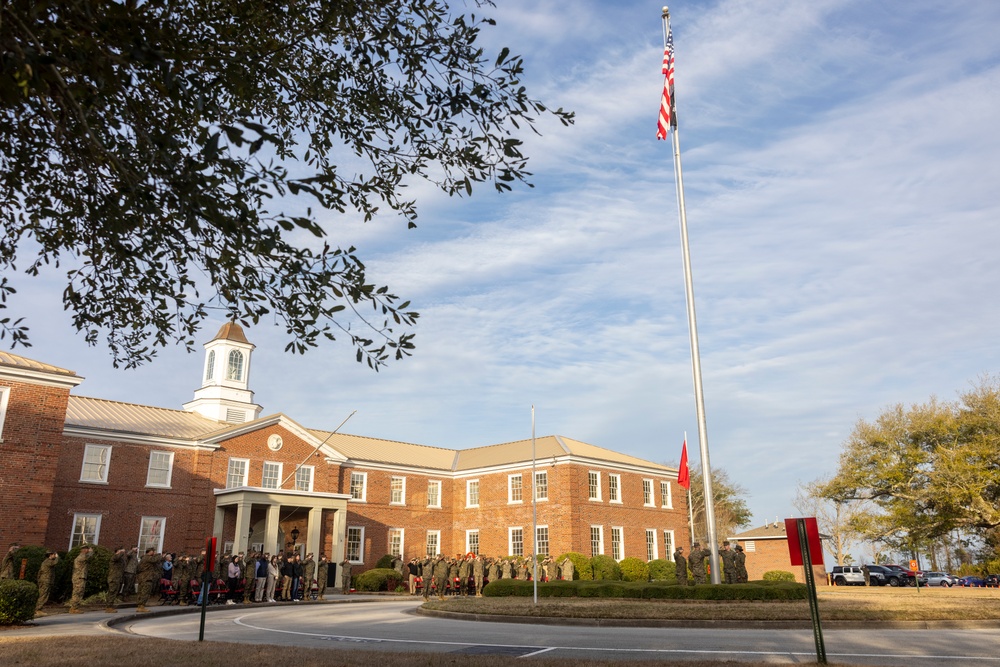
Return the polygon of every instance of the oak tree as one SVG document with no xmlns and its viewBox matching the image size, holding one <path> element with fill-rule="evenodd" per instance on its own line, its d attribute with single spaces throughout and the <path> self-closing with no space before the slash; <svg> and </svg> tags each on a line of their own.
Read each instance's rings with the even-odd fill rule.
<svg viewBox="0 0 1000 667">
<path fill-rule="evenodd" d="M 405 196 L 405 185 L 424 178 L 450 195 L 469 195 L 476 183 L 489 183 L 502 192 L 530 178 L 519 135 L 548 113 L 568 125 L 573 115 L 533 99 L 522 84 L 523 60 L 504 49 L 490 55 L 476 43 L 483 29 L 495 23 L 488 17 L 452 11 L 444 0 L 295 0 L 283 4 L 250 0 L 3 0 L 0 9 L 0 305 L 9 311 L 18 276 L 65 271 L 64 305 L 90 345 L 103 335 L 117 365 L 134 366 L 149 360 L 157 348 L 177 341 L 193 349 L 194 335 L 213 307 L 248 326 L 269 317 L 286 327 L 289 349 L 298 352 L 344 334 L 372 368 L 410 353 L 416 313 L 386 287 L 370 283 L 354 247 L 339 248 L 320 212 L 369 219 L 385 210 L 415 224 L 417 203 Z M 0 336 L 29 346 L 28 327 L 15 315 L 0 318 Z"/>
</svg>

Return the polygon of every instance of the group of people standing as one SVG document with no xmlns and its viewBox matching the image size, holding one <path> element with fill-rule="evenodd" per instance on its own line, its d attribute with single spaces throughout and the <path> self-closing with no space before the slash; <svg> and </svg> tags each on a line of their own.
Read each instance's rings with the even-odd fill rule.
<svg viewBox="0 0 1000 667">
<path fill-rule="evenodd" d="M 460 554 L 450 558 L 441 554 L 423 559 L 413 558 L 407 564 L 398 558 L 393 559 L 392 566 L 409 585 L 409 595 L 417 595 L 418 583 L 424 598 L 429 599 L 433 587 L 440 600 L 447 594 L 482 597 L 482 590 L 485 583 L 501 579 L 531 580 L 534 575 L 532 556 L 505 558 L 500 557 L 492 558 L 470 553 L 464 556 Z M 557 563 L 549 556 L 538 563 L 538 581 L 554 581 L 560 578 L 572 579 L 575 571 L 572 561 L 567 557 L 561 563 Z"/>
<path fill-rule="evenodd" d="M 688 568 L 690 567 L 692 584 L 705 584 L 710 575 L 708 564 L 711 553 L 710 549 L 701 547 L 700 542 L 694 542 L 688 559 L 683 554 L 683 547 L 678 547 L 673 553 L 678 583 L 686 586 L 688 582 Z M 748 583 L 748 574 L 745 564 L 746 558 L 743 547 L 738 544 L 732 549 L 729 541 L 724 541 L 719 551 L 720 558 L 722 562 L 721 582 L 728 584 Z"/>
<path fill-rule="evenodd" d="M 258 602 L 277 602 L 276 595 L 283 601 L 297 601 L 315 594 L 317 599 L 323 600 L 326 593 L 330 563 L 326 555 L 322 553 L 317 561 L 311 552 L 303 558 L 297 553 L 275 555 L 259 552 L 250 552 L 245 556 L 241 553 L 224 557 L 220 563 L 220 570 L 226 573 L 227 595 L 227 604 Z"/>
</svg>

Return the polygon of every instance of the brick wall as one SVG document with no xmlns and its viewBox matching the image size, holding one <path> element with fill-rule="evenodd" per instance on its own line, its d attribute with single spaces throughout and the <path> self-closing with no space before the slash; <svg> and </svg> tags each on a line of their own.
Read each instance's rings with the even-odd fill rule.
<svg viewBox="0 0 1000 667">
<path fill-rule="evenodd" d="M 754 542 L 754 552 L 746 551 L 746 565 L 749 581 L 762 579 L 764 573 L 773 570 L 781 570 L 793 573 L 799 583 L 805 583 L 805 574 L 803 566 L 792 566 L 791 563 L 786 538 L 765 539 L 743 540 L 744 550 L 748 541 Z M 826 585 L 828 581 L 824 565 L 816 565 L 812 568 L 817 585 Z"/>
</svg>

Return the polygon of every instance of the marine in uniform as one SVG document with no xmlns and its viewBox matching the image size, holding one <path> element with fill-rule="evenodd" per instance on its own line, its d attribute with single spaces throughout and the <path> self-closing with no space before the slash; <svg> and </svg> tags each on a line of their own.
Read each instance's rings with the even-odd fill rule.
<svg viewBox="0 0 1000 667">
<path fill-rule="evenodd" d="M 317 599 L 323 600 L 327 586 L 329 573 L 329 562 L 325 554 L 321 553 L 317 566 Z"/>
<path fill-rule="evenodd" d="M 152 595 L 154 587 L 158 581 L 163 559 L 162 554 L 156 553 L 155 548 L 149 547 L 139 562 L 137 569 L 137 581 L 139 589 L 137 597 L 137 606 L 136 611 L 141 613 L 149 611 L 145 605 L 151 595 Z"/>
<path fill-rule="evenodd" d="M 675 551 L 673 555 L 676 571 L 676 576 L 678 584 L 683 586 L 687 585 L 687 561 L 683 553 L 683 547 L 679 546 Z"/>
<path fill-rule="evenodd" d="M 42 609 L 48 601 L 50 594 L 55 572 L 55 567 L 59 560 L 58 553 L 49 550 L 40 566 L 37 577 L 38 593 L 39 593 L 36 605 L 36 616 L 44 616 Z"/>
<path fill-rule="evenodd" d="M 107 579 L 108 587 L 106 594 L 106 605 L 105 612 L 110 613 L 115 613 L 117 602 L 123 581 L 127 555 L 124 547 L 118 547 L 112 556 L 109 563 Z"/>
<path fill-rule="evenodd" d="M 84 597 L 87 579 L 88 562 L 93 555 L 93 551 L 91 547 L 86 544 L 82 546 L 79 554 L 74 561 L 72 577 L 72 596 L 70 602 L 70 613 L 84 613 L 79 607 L 82 603 Z"/>
</svg>

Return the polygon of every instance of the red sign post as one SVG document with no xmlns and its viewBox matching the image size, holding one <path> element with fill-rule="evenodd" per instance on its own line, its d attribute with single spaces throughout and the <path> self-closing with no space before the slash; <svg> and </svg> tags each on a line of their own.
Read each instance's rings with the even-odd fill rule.
<svg viewBox="0 0 1000 667">
<path fill-rule="evenodd" d="M 204 641 L 205 618 L 209 595 L 213 581 L 217 555 L 217 537 L 207 537 L 205 545 L 205 569 L 202 575 L 201 610 L 201 617 L 199 635 L 199 641 Z"/>
<path fill-rule="evenodd" d="M 808 518 L 785 519 L 785 524 L 790 556 L 791 565 L 803 565 L 811 612 L 818 663 L 823 664 L 827 663 L 825 648 L 820 622 L 815 577 L 813 570 L 813 564 L 823 565 L 822 546 L 819 535 L 817 523 L 814 517 Z"/>
</svg>

